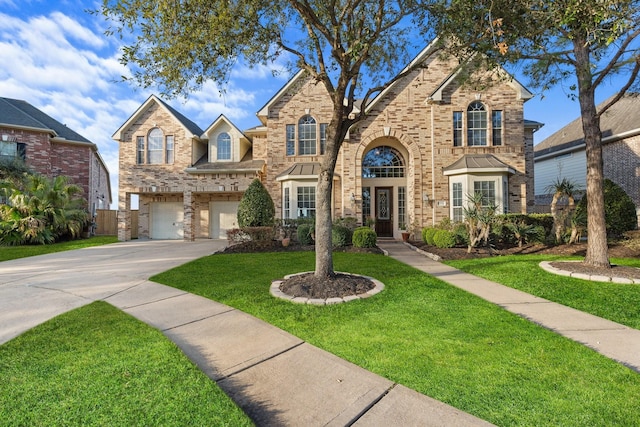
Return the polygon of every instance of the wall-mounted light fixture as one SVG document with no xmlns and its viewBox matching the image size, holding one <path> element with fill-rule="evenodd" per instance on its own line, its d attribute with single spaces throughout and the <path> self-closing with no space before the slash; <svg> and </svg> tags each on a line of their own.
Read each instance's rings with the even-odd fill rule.
<svg viewBox="0 0 640 427">
<path fill-rule="evenodd" d="M 350 199 L 351 201 L 351 203 L 355 203 L 356 202 L 356 198 L 354 193 L 351 193 Z"/>
<path fill-rule="evenodd" d="M 429 203 L 430 199 L 429 200 L 429 196 L 425 191 L 423 194 L 423 200 L 425 203 Z"/>
</svg>

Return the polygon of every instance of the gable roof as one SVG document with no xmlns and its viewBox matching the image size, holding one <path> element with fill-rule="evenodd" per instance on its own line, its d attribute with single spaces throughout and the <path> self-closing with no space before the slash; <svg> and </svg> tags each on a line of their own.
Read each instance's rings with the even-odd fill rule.
<svg viewBox="0 0 640 427">
<path fill-rule="evenodd" d="M 607 143 L 640 134 L 640 93 L 630 92 L 625 95 L 602 115 L 600 121 L 600 126 L 602 133 L 602 143 Z M 535 158 L 543 158 L 562 153 L 580 150 L 584 148 L 584 137 L 581 116 L 574 120 L 535 146 L 534 153 Z M 597 110 L 608 103 L 610 98 L 597 106 Z"/>
<path fill-rule="evenodd" d="M 208 133 L 217 127 L 220 123 L 224 122 L 225 123 L 244 137 L 248 139 L 244 133 L 227 118 L 224 114 L 220 114 L 202 133 L 200 138 L 207 139 L 208 137 Z"/>
<path fill-rule="evenodd" d="M 262 123 L 266 125 L 266 117 L 268 116 L 269 110 L 282 96 L 288 92 L 290 88 L 294 86 L 298 81 L 307 76 L 306 71 L 301 69 L 275 94 L 270 98 L 267 102 L 256 114 Z"/>
<path fill-rule="evenodd" d="M 8 127 L 14 127 L 45 132 L 49 133 L 54 137 L 60 140 L 67 140 L 75 142 L 85 143 L 94 145 L 93 143 L 84 137 L 25 101 L 8 98 L 0 98 L 0 125 L 4 125 Z"/>
<path fill-rule="evenodd" d="M 152 103 L 156 103 L 168 112 L 187 132 L 194 136 L 199 137 L 203 132 L 199 126 L 156 96 L 152 94 L 125 122 L 113 135 L 112 138 L 118 140 L 122 140 L 123 134 L 140 116 Z"/>
</svg>

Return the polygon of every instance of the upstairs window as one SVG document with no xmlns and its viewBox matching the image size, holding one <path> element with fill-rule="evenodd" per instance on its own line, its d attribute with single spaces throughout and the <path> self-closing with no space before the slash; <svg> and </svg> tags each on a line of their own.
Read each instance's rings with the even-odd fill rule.
<svg viewBox="0 0 640 427">
<path fill-rule="evenodd" d="M 502 111 L 498 110 L 494 110 L 492 113 L 492 146 L 498 146 L 502 145 Z"/>
<path fill-rule="evenodd" d="M 166 158 L 165 160 L 167 164 L 173 164 L 174 162 L 174 136 L 169 134 L 166 138 Z"/>
<path fill-rule="evenodd" d="M 317 133 L 316 126 L 316 122 L 314 118 L 308 115 L 306 115 L 299 120 L 298 127 L 298 155 L 315 155 L 316 153 Z"/>
<path fill-rule="evenodd" d="M 136 136 L 136 164 L 173 164 L 175 159 L 175 140 L 173 135 L 164 135 L 161 129 L 157 128 L 152 128 L 146 136 Z"/>
<path fill-rule="evenodd" d="M 484 105 L 477 101 L 470 104 L 467 110 L 467 130 L 468 146 L 487 146 L 487 113 Z"/>
<path fill-rule="evenodd" d="M 287 124 L 286 129 L 285 144 L 286 156 L 305 155 L 324 155 L 326 148 L 326 138 L 328 123 L 322 123 L 318 124 L 316 120 L 310 115 L 305 115 L 299 120 L 297 125 L 293 124 Z"/>
<path fill-rule="evenodd" d="M 462 146 L 463 142 L 463 115 L 462 111 L 453 111 L 453 143 L 454 147 Z"/>
<path fill-rule="evenodd" d="M 162 131 L 158 128 L 153 128 L 149 133 L 147 139 L 147 164 L 162 164 L 164 159 L 164 139 Z"/>
<path fill-rule="evenodd" d="M 222 133 L 217 136 L 217 160 L 231 160 L 231 138 L 229 134 L 225 132 Z"/>
</svg>

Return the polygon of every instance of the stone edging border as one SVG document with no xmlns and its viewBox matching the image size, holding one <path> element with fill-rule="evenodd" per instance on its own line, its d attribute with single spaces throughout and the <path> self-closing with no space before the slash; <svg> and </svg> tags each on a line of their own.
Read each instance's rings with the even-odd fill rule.
<svg viewBox="0 0 640 427">
<path fill-rule="evenodd" d="M 542 269 L 550 273 L 563 276 L 598 282 L 610 282 L 620 284 L 640 284 L 640 280 L 617 277 L 598 275 L 592 275 L 581 273 L 577 273 L 564 270 L 551 266 L 551 262 L 559 262 L 557 261 L 543 261 L 538 264 Z M 579 261 L 561 261 L 564 262 L 581 262 Z"/>
<path fill-rule="evenodd" d="M 283 280 L 275 280 L 271 282 L 270 292 L 272 296 L 295 303 L 301 304 L 324 305 L 338 304 L 355 300 L 368 298 L 383 291 L 385 287 L 383 283 L 378 280 L 368 276 L 359 275 L 343 272 L 336 272 L 336 273 L 367 278 L 374 283 L 375 287 L 363 294 L 353 295 L 342 298 L 315 299 L 302 297 L 295 297 L 285 294 L 280 289 Z M 285 276 L 285 279 L 299 275 L 313 273 L 312 270 L 308 272 L 302 272 Z"/>
</svg>

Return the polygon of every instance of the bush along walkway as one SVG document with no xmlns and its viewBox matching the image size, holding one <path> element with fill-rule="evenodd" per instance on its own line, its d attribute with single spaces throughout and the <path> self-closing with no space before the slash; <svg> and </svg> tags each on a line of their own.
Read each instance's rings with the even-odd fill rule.
<svg viewBox="0 0 640 427">
<path fill-rule="evenodd" d="M 640 373 L 640 331 L 542 298 L 537 297 L 461 271 L 431 259 L 417 252 L 412 246 L 398 242 L 385 241 L 377 243 L 388 255 L 402 262 L 495 304 L 507 310 L 579 343 L 583 344 L 604 355 Z"/>
</svg>

